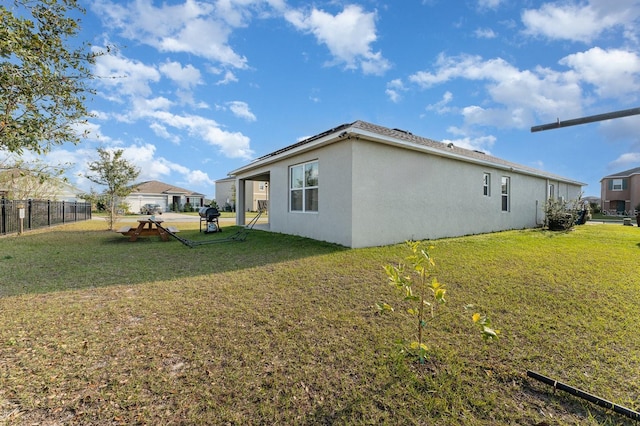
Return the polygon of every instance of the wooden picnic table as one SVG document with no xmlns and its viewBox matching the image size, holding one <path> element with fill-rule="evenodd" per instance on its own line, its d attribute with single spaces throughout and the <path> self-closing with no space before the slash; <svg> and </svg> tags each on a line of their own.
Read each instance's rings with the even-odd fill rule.
<svg viewBox="0 0 640 426">
<path fill-rule="evenodd" d="M 139 236 L 159 236 L 164 241 L 168 241 L 168 234 L 162 226 L 157 226 L 163 222 L 162 220 L 138 219 L 138 227 L 129 227 L 127 226 L 120 229 L 117 232 L 130 236 L 129 241 L 133 242 L 136 241 Z"/>
</svg>

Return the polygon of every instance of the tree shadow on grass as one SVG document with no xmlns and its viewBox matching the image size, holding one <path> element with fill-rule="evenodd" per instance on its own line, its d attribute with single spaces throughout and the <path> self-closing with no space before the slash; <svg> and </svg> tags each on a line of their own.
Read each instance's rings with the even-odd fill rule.
<svg viewBox="0 0 640 426">
<path fill-rule="evenodd" d="M 0 288 L 0 297 L 31 293 L 40 293 L 117 285 L 131 285 L 162 280 L 177 280 L 255 268 L 271 267 L 275 264 L 350 250 L 342 246 L 301 237 L 256 230 L 248 230 L 244 241 L 224 241 L 244 227 L 227 227 L 222 233 L 208 234 L 200 233 L 197 229 L 180 232 L 181 238 L 206 244 L 191 248 L 172 238 L 165 242 L 155 236 L 140 237 L 137 241 L 131 242 L 128 237 L 112 231 L 97 230 L 60 230 L 29 235 L 4 241 L 0 248 L 0 272 L 3 276 L 3 284 Z"/>
</svg>

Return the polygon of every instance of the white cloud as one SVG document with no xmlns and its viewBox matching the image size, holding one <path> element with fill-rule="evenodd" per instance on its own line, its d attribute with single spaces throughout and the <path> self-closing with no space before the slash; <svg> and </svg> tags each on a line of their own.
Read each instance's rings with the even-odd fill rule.
<svg viewBox="0 0 640 426">
<path fill-rule="evenodd" d="M 172 134 L 167 130 L 166 126 L 156 122 L 150 124 L 150 129 L 158 136 L 162 138 L 170 141 L 175 144 L 180 144 L 180 136 Z"/>
<path fill-rule="evenodd" d="M 443 95 L 442 99 L 438 102 L 434 104 L 429 105 L 425 108 L 428 110 L 436 111 L 440 114 L 446 113 L 451 111 L 451 109 L 448 105 L 450 104 L 453 99 L 453 94 L 447 90 Z"/>
<path fill-rule="evenodd" d="M 626 153 L 621 155 L 615 160 L 609 163 L 608 167 L 612 169 L 621 169 L 630 167 L 634 167 L 640 164 L 640 152 L 632 152 Z"/>
<path fill-rule="evenodd" d="M 105 94 L 107 98 L 114 101 L 123 102 L 123 96 L 148 96 L 153 92 L 149 84 L 160 81 L 161 75 L 155 67 L 146 65 L 139 61 L 127 58 L 117 53 L 97 57 L 94 67 L 94 74 L 98 77 L 97 82 L 105 89 L 111 89 L 112 91 Z"/>
<path fill-rule="evenodd" d="M 564 58 L 559 63 L 574 69 L 583 81 L 593 85 L 597 94 L 602 98 L 630 97 L 632 101 L 637 98 L 637 93 L 640 88 L 640 81 L 638 77 L 640 73 L 640 58 L 637 53 L 623 50 L 606 50 L 596 47 L 584 52 L 575 53 Z"/>
<path fill-rule="evenodd" d="M 488 28 L 477 28 L 474 33 L 477 38 L 484 39 L 492 39 L 497 37 L 497 35 L 492 29 Z"/>
<path fill-rule="evenodd" d="M 640 4 L 635 0 L 592 0 L 587 2 L 567 2 L 545 3 L 538 9 L 529 9 L 524 11 L 521 17 L 525 28 L 524 33 L 534 36 L 542 36 L 552 39 L 568 40 L 589 43 L 606 31 L 619 27 L 624 29 L 629 38 L 636 32 L 634 22 L 640 15 Z"/>
<path fill-rule="evenodd" d="M 251 112 L 249 107 L 246 102 L 238 101 L 232 101 L 227 103 L 229 108 L 235 116 L 246 120 L 251 122 L 256 121 L 256 116 Z"/>
<path fill-rule="evenodd" d="M 478 56 L 464 55 L 455 57 L 439 56 L 433 70 L 416 72 L 408 80 L 426 89 L 458 79 L 484 82 L 488 97 L 482 104 L 465 106 L 461 111 L 467 125 L 491 125 L 499 127 L 526 128 L 538 119 L 555 120 L 561 114 L 566 117 L 577 117 L 582 115 L 582 104 L 594 101 L 594 97 L 619 99 L 627 103 L 637 100 L 640 89 L 640 56 L 634 52 L 616 49 L 606 50 L 597 47 L 584 52 L 575 53 L 560 60 L 559 64 L 568 68 L 564 71 L 556 71 L 549 68 L 537 67 L 530 70 L 520 70 L 499 57 L 486 60 Z"/>
<path fill-rule="evenodd" d="M 98 16 L 102 16 L 107 26 L 120 29 L 123 37 L 147 44 L 159 50 L 169 52 L 188 53 L 221 63 L 227 66 L 243 69 L 247 67 L 247 59 L 235 52 L 229 45 L 229 38 L 234 26 L 245 24 L 235 15 L 221 15 L 214 5 L 193 0 L 187 0 L 183 3 L 174 5 L 163 4 L 159 7 L 155 7 L 150 0 L 135 0 L 129 3 L 117 3 L 106 0 L 101 0 L 94 3 L 92 7 Z M 220 2 L 221 11 L 229 13 L 229 9 L 224 8 L 226 2 Z"/>
<path fill-rule="evenodd" d="M 443 84 L 455 79 L 461 79 L 486 82 L 486 89 L 493 104 L 480 106 L 472 105 L 461 110 L 468 124 L 492 125 L 498 127 L 509 127 L 524 128 L 531 125 L 535 116 L 545 118 L 556 117 L 559 111 L 578 114 L 581 110 L 581 90 L 574 72 L 563 73 L 540 67 L 522 71 L 500 58 L 485 60 L 478 56 L 465 55 L 457 57 L 448 57 L 440 54 L 434 72 L 420 71 L 410 76 L 409 80 L 425 89 L 438 84 Z"/>
<path fill-rule="evenodd" d="M 483 9 L 495 9 L 499 7 L 500 5 L 504 0 L 478 0 L 478 6 Z"/>
<path fill-rule="evenodd" d="M 161 72 L 173 81 L 179 86 L 183 88 L 188 89 L 202 83 L 201 75 L 199 70 L 190 64 L 183 67 L 179 62 L 171 61 L 167 61 L 159 67 Z"/>
<path fill-rule="evenodd" d="M 453 143 L 455 146 L 471 150 L 477 150 L 490 155 L 489 149 L 494 145 L 496 139 L 493 135 L 475 136 L 469 135 L 465 130 L 455 127 L 449 127 L 448 132 L 460 137 L 453 139 L 445 139 L 441 141 L 446 144 Z"/>
<path fill-rule="evenodd" d="M 85 122 L 75 124 L 76 129 L 76 133 L 82 137 L 87 140 L 93 141 L 97 141 L 105 143 L 111 142 L 111 138 L 103 133 L 100 124 L 89 121 Z M 105 114 L 101 114 L 97 116 L 96 115 L 95 119 L 105 119 L 107 118 Z"/>
<path fill-rule="evenodd" d="M 375 21 L 377 15 L 373 12 L 365 12 L 359 5 L 346 5 L 342 12 L 334 16 L 322 10 L 313 8 L 309 14 L 299 10 L 293 10 L 286 13 L 285 18 L 299 30 L 313 34 L 319 43 L 326 45 L 334 58 L 333 63 L 343 64 L 348 69 L 361 69 L 363 73 L 381 75 L 389 69 L 390 65 L 380 52 L 374 52 L 371 46 L 377 39 Z"/>
<path fill-rule="evenodd" d="M 404 85 L 401 79 L 395 79 L 387 83 L 387 87 L 385 92 L 389 98 L 392 102 L 396 103 L 400 101 L 402 97 L 401 93 L 407 90 Z"/>
<path fill-rule="evenodd" d="M 196 186 L 205 185 L 214 185 L 215 181 L 209 177 L 207 173 L 200 170 L 192 170 L 183 177 L 188 185 L 198 185 Z"/>
<path fill-rule="evenodd" d="M 218 147 L 222 154 L 230 158 L 235 158 L 250 159 L 253 153 L 249 145 L 251 139 L 239 132 L 229 132 L 221 129 L 218 123 L 213 120 L 199 116 L 193 115 L 178 115 L 165 111 L 147 111 L 147 116 L 166 126 L 174 127 L 176 129 L 185 131 L 190 135 L 194 137 L 200 138 L 211 145 Z"/>
<path fill-rule="evenodd" d="M 218 85 L 224 85 L 235 82 L 238 82 L 238 79 L 233 72 L 229 71 L 226 71 L 224 77 L 215 84 Z"/>
</svg>

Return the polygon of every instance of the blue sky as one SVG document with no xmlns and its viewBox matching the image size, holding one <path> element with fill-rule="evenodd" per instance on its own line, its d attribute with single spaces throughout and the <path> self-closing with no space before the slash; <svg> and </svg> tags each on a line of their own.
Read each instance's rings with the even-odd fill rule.
<svg viewBox="0 0 640 426">
<path fill-rule="evenodd" d="M 124 149 L 126 158 L 141 168 L 140 180 L 158 180 L 213 196 L 215 180 L 257 157 L 347 122 L 362 120 L 392 128 L 400 128 L 425 137 L 483 151 L 502 158 L 587 183 L 584 194 L 600 196 L 599 180 L 607 174 L 640 166 L 640 116 L 534 133 L 530 133 L 530 126 L 640 106 L 640 0 L 572 0 L 555 2 L 491 0 L 359 0 L 355 1 L 219 0 L 84 0 L 87 13 L 82 19 L 82 37 L 99 50 L 110 44 L 119 49 L 98 59 L 95 69 L 97 93 L 88 103 L 95 115 L 88 124 L 89 136 L 79 145 L 57 147 L 47 159 L 74 163 L 69 173 L 70 182 L 86 191 L 92 185 L 82 176 L 97 147 Z"/>
</svg>

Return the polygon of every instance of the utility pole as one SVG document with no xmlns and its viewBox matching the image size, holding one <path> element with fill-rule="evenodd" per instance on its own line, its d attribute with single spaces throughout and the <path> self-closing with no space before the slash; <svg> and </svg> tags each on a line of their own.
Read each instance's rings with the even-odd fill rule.
<svg viewBox="0 0 640 426">
<path fill-rule="evenodd" d="M 552 123 L 541 125 L 531 127 L 531 133 L 535 132 L 555 129 L 558 128 L 584 124 L 593 122 L 625 117 L 640 114 L 640 108 L 633 108 L 630 109 L 595 115 L 574 119 L 563 121 L 558 120 Z"/>
</svg>

